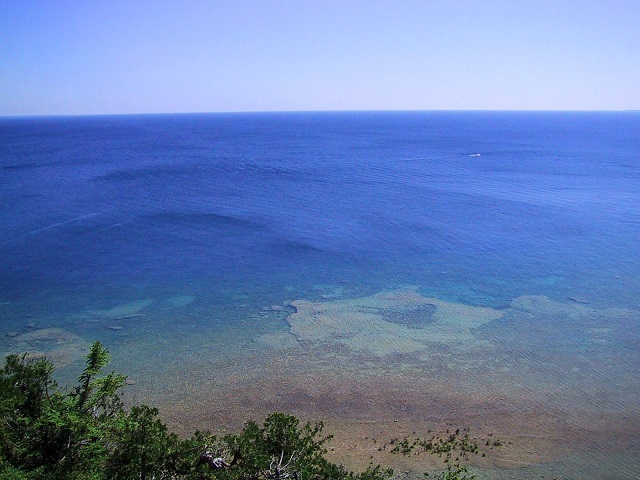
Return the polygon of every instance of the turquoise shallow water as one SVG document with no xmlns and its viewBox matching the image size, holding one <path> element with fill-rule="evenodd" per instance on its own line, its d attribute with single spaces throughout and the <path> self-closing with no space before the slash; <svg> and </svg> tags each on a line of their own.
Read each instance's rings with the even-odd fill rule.
<svg viewBox="0 0 640 480">
<path fill-rule="evenodd" d="M 570 452 L 617 458 L 613 471 L 625 478 L 637 471 L 640 406 L 640 318 L 640 115 L 629 113 L 400 112 L 396 113 L 249 114 L 0 119 L 0 316 L 0 351 L 42 351 L 61 363 L 60 377 L 72 380 L 87 344 L 98 338 L 113 351 L 115 366 L 135 379 L 131 395 L 160 405 L 177 428 L 195 427 L 275 409 L 293 409 L 306 416 L 342 418 L 346 423 L 382 418 L 389 424 L 423 420 L 425 428 L 447 416 L 472 424 L 478 410 L 516 441 L 513 450 L 538 453 L 513 459 L 546 472 L 572 472 L 576 465 L 553 458 L 541 442 L 529 444 L 527 430 L 547 429 L 553 445 L 572 445 Z M 602 476 L 598 461 L 581 473 Z M 432 407 L 440 416 L 425 414 Z"/>
</svg>

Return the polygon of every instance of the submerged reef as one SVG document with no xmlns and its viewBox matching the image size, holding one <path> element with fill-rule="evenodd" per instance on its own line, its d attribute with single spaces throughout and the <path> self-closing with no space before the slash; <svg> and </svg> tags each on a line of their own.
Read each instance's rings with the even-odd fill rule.
<svg viewBox="0 0 640 480">
<path fill-rule="evenodd" d="M 88 344 L 83 338 L 68 331 L 60 328 L 40 328 L 25 333 L 19 334 L 11 338 L 11 350 L 14 352 L 21 352 L 26 353 L 28 357 L 33 359 L 46 357 L 60 366 L 66 366 L 78 360 L 83 356 Z"/>
<path fill-rule="evenodd" d="M 318 302 L 299 300 L 290 303 L 296 310 L 287 317 L 291 332 L 300 342 L 307 343 L 321 342 L 341 344 L 353 350 L 364 351 L 375 356 L 421 352 L 436 343 L 453 344 L 472 339 L 471 330 L 502 317 L 504 312 L 494 309 L 447 302 L 434 298 L 423 297 L 415 288 L 398 290 L 378 293 L 364 298 Z"/>
</svg>

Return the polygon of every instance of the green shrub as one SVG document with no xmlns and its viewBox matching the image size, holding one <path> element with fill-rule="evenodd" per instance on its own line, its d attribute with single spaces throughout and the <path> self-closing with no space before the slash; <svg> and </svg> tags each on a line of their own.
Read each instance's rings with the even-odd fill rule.
<svg viewBox="0 0 640 480">
<path fill-rule="evenodd" d="M 109 352 L 97 341 L 91 346 L 77 385 L 69 393 L 61 390 L 53 378 L 54 366 L 49 360 L 10 355 L 0 373 L 0 460 L 0 480 L 108 480 L 185 479 L 252 480 L 278 478 L 332 480 L 384 480 L 391 477 L 392 471 L 373 466 L 358 475 L 325 459 L 326 450 L 324 445 L 331 437 L 323 436 L 323 423 L 302 423 L 294 416 L 274 412 L 260 425 L 253 421 L 248 422 L 240 433 L 219 439 L 209 432 L 197 432 L 186 440 L 168 432 L 156 408 L 141 404 L 125 411 L 121 399 L 121 391 L 125 384 L 125 376 L 113 372 L 103 375 L 102 371 L 110 359 Z"/>
</svg>

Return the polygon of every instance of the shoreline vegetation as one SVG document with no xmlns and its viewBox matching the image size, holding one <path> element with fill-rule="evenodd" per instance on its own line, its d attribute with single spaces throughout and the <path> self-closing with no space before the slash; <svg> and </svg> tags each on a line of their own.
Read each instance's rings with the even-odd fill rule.
<svg viewBox="0 0 640 480">
<path fill-rule="evenodd" d="M 218 436 L 209 431 L 198 431 L 184 438 L 171 433 L 161 419 L 157 408 L 143 404 L 125 408 L 121 392 L 127 384 L 127 376 L 115 372 L 103 373 L 111 358 L 106 348 L 97 341 L 92 344 L 86 357 L 86 365 L 73 389 L 62 389 L 54 379 L 55 365 L 47 359 L 14 354 L 8 356 L 0 373 L 0 474 L 0 480 L 43 479 L 206 479 L 237 480 L 302 479 L 327 480 L 349 479 L 358 480 L 387 480 L 396 478 L 392 469 L 370 464 L 363 472 L 355 472 L 327 460 L 327 443 L 333 436 L 325 434 L 323 422 L 303 423 L 292 415 L 277 412 L 269 414 L 261 425 L 250 419 L 239 433 Z M 378 449 L 405 456 L 425 454 L 437 455 L 442 459 L 443 469 L 424 473 L 425 478 L 445 480 L 471 480 L 476 478 L 463 463 L 472 455 L 486 456 L 486 449 L 500 448 L 505 442 L 495 438 L 473 438 L 467 428 L 428 433 L 425 437 L 395 438 L 380 442 Z"/>
</svg>

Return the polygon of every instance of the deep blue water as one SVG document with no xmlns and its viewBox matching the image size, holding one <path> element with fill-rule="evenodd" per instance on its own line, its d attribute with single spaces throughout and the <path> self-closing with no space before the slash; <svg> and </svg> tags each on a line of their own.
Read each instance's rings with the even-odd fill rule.
<svg viewBox="0 0 640 480">
<path fill-rule="evenodd" d="M 246 347 L 241 337 L 286 330 L 285 312 L 267 320 L 259 316 L 265 307 L 299 299 L 326 301 L 336 298 L 353 298 L 414 284 L 423 295 L 451 302 L 503 309 L 521 295 L 542 295 L 569 307 L 528 315 L 515 311 L 479 332 L 496 346 L 507 384 L 530 385 L 531 393 L 558 388 L 567 391 L 564 407 L 569 411 L 580 403 L 628 423 L 640 418 L 639 370 L 640 366 L 640 113 L 481 112 L 355 113 L 309 113 L 0 118 L 0 353 L 25 348 L 48 351 L 73 348 L 75 341 L 50 328 L 59 328 L 87 341 L 100 339 L 125 358 L 119 366 L 128 371 L 172 371 L 180 361 L 193 367 L 219 354 L 218 368 L 225 363 L 230 341 L 203 356 L 194 332 L 225 331 L 238 338 L 237 352 Z M 162 351 L 144 366 L 136 348 L 150 356 L 161 336 Z M 487 365 L 498 357 L 479 358 L 476 350 L 469 363 Z M 160 386 L 139 386 L 161 392 L 171 388 L 171 378 Z M 620 394 L 616 400 L 594 400 L 613 390 Z M 193 357 L 184 356 L 193 341 Z M 534 359 L 524 370 L 522 358 Z"/>
<path fill-rule="evenodd" d="M 346 283 L 364 291 L 408 282 L 474 304 L 497 306 L 522 293 L 543 293 L 560 299 L 577 293 L 591 302 L 638 307 L 640 260 L 640 116 L 632 113 L 476 113 L 328 113 L 135 116 L 1 119 L 0 124 L 1 204 L 0 256 L 1 294 L 6 300 L 47 291 L 63 299 L 67 295 L 137 297 L 144 289 L 197 290 L 204 284 L 251 293 L 290 284 L 303 291 L 317 283 Z"/>
</svg>

